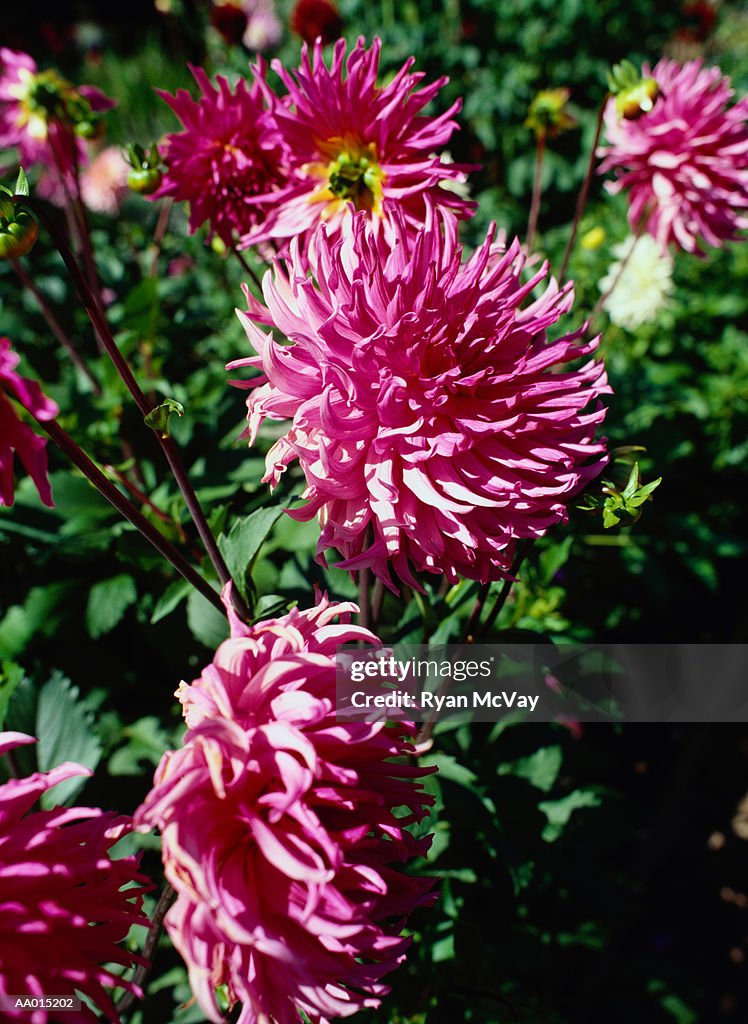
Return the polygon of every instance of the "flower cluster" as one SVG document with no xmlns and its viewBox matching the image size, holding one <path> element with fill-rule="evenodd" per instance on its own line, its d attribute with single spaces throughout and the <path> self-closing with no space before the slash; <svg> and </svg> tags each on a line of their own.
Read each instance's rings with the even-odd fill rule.
<svg viewBox="0 0 748 1024">
<path fill-rule="evenodd" d="M 132 827 L 131 819 L 94 808 L 78 807 L 31 811 L 39 797 L 61 781 L 92 773 L 81 765 L 66 763 L 48 772 L 9 781 L 0 787 L 0 995 L 63 996 L 83 993 L 113 1023 L 120 1019 L 107 989 L 118 987 L 141 994 L 134 984 L 114 973 L 103 964 L 128 966 L 143 960 L 119 946 L 132 926 L 149 924 L 141 909 L 147 879 L 139 873 L 137 857 L 111 858 L 109 851 Z M 16 1011 L 5 1005 L 3 1020 L 42 1024 L 58 1018 L 42 1009 Z M 22 733 L 0 732 L 0 755 L 35 740 Z M 64 1014 L 72 1021 L 95 1023 L 99 1018 L 86 1007 L 79 1013 Z"/>
<path fill-rule="evenodd" d="M 663 251 L 671 244 L 689 253 L 699 253 L 701 242 L 717 247 L 738 237 L 738 230 L 748 227 L 748 97 L 730 105 L 733 94 L 728 78 L 717 68 L 705 68 L 699 59 L 682 65 L 664 58 L 652 69 L 644 66 L 643 74 L 657 84 L 657 94 L 647 110 L 632 118 L 620 117 L 614 98 L 609 101 L 605 115 L 605 128 L 608 144 L 598 151 L 603 158 L 599 173 L 615 170 L 617 179 L 608 185 L 610 192 L 629 192 L 629 222 L 634 231 L 643 227 L 655 238 Z"/>
<path fill-rule="evenodd" d="M 19 418 L 9 397 L 13 397 L 37 419 L 47 421 L 54 419 L 59 411 L 56 403 L 44 395 L 38 384 L 20 376 L 16 371 L 20 358 L 12 349 L 9 339 L 0 337 L 0 505 L 11 506 L 14 500 L 14 451 L 18 456 L 36 486 L 42 501 L 49 506 L 53 505 L 50 485 L 47 476 L 46 440 L 40 437 Z"/>
<path fill-rule="evenodd" d="M 608 389 L 603 365 L 589 358 L 580 368 L 560 370 L 562 365 L 594 353 L 598 340 L 582 341 L 583 328 L 549 343 L 545 334 L 573 305 L 572 284 L 559 288 L 552 280 L 541 297 L 526 301 L 548 272 L 546 266 L 522 284 L 523 261 L 518 240 L 500 253 L 490 235 L 469 261 L 462 264 L 454 217 L 428 218 L 425 230 L 414 239 L 403 224 L 393 246 L 369 230 L 363 216 L 344 224 L 342 239 L 325 231 L 319 236 L 312 277 L 305 276 L 299 245 L 293 244 L 290 265 L 264 278 L 265 308 L 254 302 L 241 318 L 257 356 L 236 361 L 230 367 L 259 366 L 265 376 L 246 383 L 250 444 L 265 417 L 293 420 L 289 430 L 268 453 L 266 478 L 275 486 L 288 465 L 298 458 L 306 478 L 308 506 L 289 513 L 300 520 L 320 514 L 319 558 L 331 546 L 344 555 L 340 566 L 353 571 L 368 566 L 391 587 L 390 566 L 402 581 L 418 587 L 412 569 L 487 581 L 506 575 L 517 538 L 535 538 L 566 517 L 566 504 L 604 465 L 604 445 L 594 437 L 605 409 L 582 410 Z M 284 347 L 253 323 L 253 319 L 276 326 L 294 344 Z"/>
<path fill-rule="evenodd" d="M 135 817 L 141 827 L 161 829 L 165 872 L 179 897 L 165 920 L 171 939 L 188 963 L 193 990 L 210 1021 L 221 1021 L 214 989 L 224 985 L 231 1004 L 242 1003 L 238 1024 L 266 1021 L 295 1024 L 301 1011 L 315 1024 L 377 1004 L 387 989 L 380 979 L 402 960 L 408 940 L 399 937 L 404 918 L 414 907 L 431 902 L 431 880 L 404 875 L 397 865 L 427 850 L 429 839 L 414 839 L 406 827 L 423 819 L 431 802 L 415 781 L 429 771 L 393 759 L 411 752 L 406 726 L 339 722 L 335 715 L 335 652 L 337 644 L 374 641 L 372 634 L 347 622 L 356 605 L 330 603 L 323 597 L 314 608 L 246 627 L 230 612 L 232 634 L 197 681 L 178 690 L 188 728 L 183 748 L 166 753 L 157 770 L 153 788 Z"/>
<path fill-rule="evenodd" d="M 276 61 L 272 65 L 288 91 L 279 99 L 266 83 L 264 65 L 256 66 L 251 86 L 241 79 L 233 93 L 221 78 L 213 89 L 202 69 L 192 69 L 203 95 L 196 102 L 183 90 L 174 97 L 161 93 L 182 122 L 184 130 L 168 136 L 168 174 L 158 194 L 190 201 L 190 226 L 193 231 L 206 220 L 226 244 L 234 244 L 237 235 L 242 246 L 301 237 L 305 248 L 311 246 L 320 224 L 338 225 L 350 217 L 351 210 L 365 211 L 373 223 L 389 228 L 398 215 L 415 231 L 423 227 L 428 204 L 449 208 L 460 217 L 469 217 L 474 206 L 444 186 L 465 181 L 465 167 L 441 159 L 435 152 L 451 138 L 458 101 L 437 118 L 420 114 L 436 96 L 446 79 L 421 87 L 422 73 L 411 72 L 411 58 L 385 87 L 377 85 L 381 43 L 378 39 L 368 50 L 361 38 L 347 57 L 345 40 L 336 43 L 329 69 L 323 58 L 321 41 L 310 51 L 304 45 L 300 68 L 291 73 Z"/>
</svg>

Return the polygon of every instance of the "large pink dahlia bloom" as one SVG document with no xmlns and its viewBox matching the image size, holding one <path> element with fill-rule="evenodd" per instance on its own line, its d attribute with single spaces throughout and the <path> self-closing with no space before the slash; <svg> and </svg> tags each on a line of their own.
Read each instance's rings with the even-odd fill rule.
<svg viewBox="0 0 748 1024">
<path fill-rule="evenodd" d="M 602 407 L 584 408 L 608 389 L 603 365 L 590 359 L 577 369 L 560 368 L 595 351 L 598 339 L 582 341 L 583 327 L 550 343 L 545 332 L 573 306 L 572 284 L 559 288 L 552 279 L 541 297 L 528 298 L 547 273 L 547 265 L 522 284 L 523 261 L 518 240 L 501 254 L 490 235 L 467 263 L 462 264 L 455 219 L 445 214 L 442 225 L 432 220 L 415 240 L 403 228 L 394 247 L 369 232 L 362 217 L 345 226 L 341 242 L 321 232 L 313 279 L 304 275 L 298 246 L 293 246 L 290 266 L 264 276 L 265 307 L 253 302 L 248 315 L 239 314 L 257 355 L 229 365 L 260 367 L 265 376 L 246 382 L 250 444 L 264 418 L 293 420 L 289 430 L 268 452 L 265 478 L 275 487 L 288 464 L 298 459 L 306 477 L 308 506 L 289 513 L 301 520 L 320 514 L 319 560 L 327 547 L 343 554 L 342 567 L 353 571 L 368 566 L 390 586 L 390 565 L 402 581 L 418 586 L 411 568 L 445 574 L 453 583 L 461 576 L 486 581 L 507 575 L 516 538 L 537 538 L 566 517 L 566 505 L 604 466 L 604 444 L 595 440 L 595 430 L 606 414 Z M 274 325 L 293 343 L 283 346 L 249 319 Z"/>
<path fill-rule="evenodd" d="M 321 223 L 337 225 L 350 216 L 353 208 L 365 211 L 375 224 L 382 223 L 386 229 L 395 214 L 415 229 L 423 227 L 428 203 L 452 209 L 460 218 L 471 216 L 474 205 L 442 186 L 465 180 L 465 168 L 442 160 L 433 152 L 446 144 L 457 126 L 452 116 L 460 109 L 459 100 L 440 116 L 430 118 L 420 113 L 446 83 L 446 77 L 420 87 L 424 74 L 410 71 L 416 58 L 410 58 L 387 85 L 377 86 L 381 42 L 378 38 L 368 50 L 361 37 L 346 59 L 346 40 L 337 41 L 329 69 L 324 61 L 321 40 L 316 43 L 311 54 L 304 44 L 300 68 L 291 73 L 275 60 L 272 65 L 289 92 L 275 109 L 275 119 L 287 149 L 289 184 L 272 195 L 273 205 L 263 225 L 246 236 L 244 244 L 270 239 L 280 241 L 306 234 L 307 243 Z"/>
<path fill-rule="evenodd" d="M 120 1020 L 107 988 L 120 987 L 140 995 L 138 988 L 102 964 L 118 964 L 127 967 L 142 960 L 119 945 L 133 924 L 148 925 L 142 910 L 142 897 L 147 879 L 139 873 L 137 857 L 111 858 L 108 850 L 132 828 L 132 819 L 95 808 L 78 807 L 31 811 L 41 794 L 68 778 L 91 774 L 88 768 L 68 762 L 53 770 L 10 781 L 0 786 L 0 995 L 63 996 L 85 994 L 110 1022 Z M 1 1019 L 37 1024 L 63 1019 L 56 1013 L 43 1010 L 13 1010 L 6 1005 Z M 0 733 L 0 755 L 36 740 L 17 732 Z M 97 1022 L 99 1017 L 85 1006 L 80 1012 L 64 1011 L 63 1018 L 73 1024 Z"/>
<path fill-rule="evenodd" d="M 614 98 L 609 101 L 605 114 L 607 145 L 598 150 L 603 159 L 599 172 L 616 171 L 616 180 L 608 185 L 611 192 L 629 191 L 629 222 L 635 230 L 642 224 L 665 250 L 670 243 L 689 253 L 699 253 L 701 241 L 715 247 L 738 237 L 737 232 L 748 225 L 748 97 L 729 105 L 734 94 L 729 81 L 717 67 L 705 68 L 699 59 L 682 65 L 664 58 L 651 70 L 646 64 L 642 73 L 658 82 L 659 93 L 651 110 L 632 120 L 618 117 Z"/>
<path fill-rule="evenodd" d="M 258 202 L 258 196 L 285 183 L 280 138 L 273 119 L 272 98 L 259 77 L 250 87 L 240 78 L 233 92 L 226 78 L 217 75 L 217 88 L 213 86 L 202 68 L 194 67 L 191 71 L 203 94 L 195 100 L 182 88 L 173 96 L 157 90 L 183 124 L 183 130 L 167 136 L 166 160 L 168 169 L 160 188 L 153 198 L 167 196 L 190 203 L 190 230 L 194 231 L 207 220 L 211 232 L 216 234 L 229 246 L 264 220 L 267 203 Z"/>
<path fill-rule="evenodd" d="M 44 395 L 38 383 L 22 377 L 15 370 L 21 358 L 12 350 L 9 339 L 0 337 L 0 505 L 12 506 L 14 499 L 14 452 L 18 455 L 37 488 L 41 499 L 48 507 L 53 505 L 51 490 L 47 474 L 46 439 L 39 436 L 20 419 L 8 395 L 13 397 L 39 420 L 46 421 L 54 419 L 59 411 L 57 404 Z"/>
<path fill-rule="evenodd" d="M 243 1004 L 238 1024 L 298 1024 L 301 1010 L 316 1024 L 375 1005 L 389 989 L 379 980 L 402 960 L 408 941 L 400 937 L 403 921 L 413 908 L 431 901 L 430 880 L 404 875 L 397 865 L 426 850 L 428 839 L 415 840 L 406 827 L 424 817 L 431 800 L 415 781 L 428 771 L 391 759 L 411 752 L 404 726 L 340 722 L 335 718 L 335 652 L 337 644 L 375 640 L 370 633 L 347 622 L 356 605 L 331 604 L 323 597 L 315 608 L 246 627 L 231 614 L 232 634 L 197 681 L 178 690 L 188 727 L 183 748 L 167 753 L 156 771 L 154 787 L 135 817 L 141 826 L 161 829 L 166 875 L 179 894 L 165 921 L 171 938 L 187 963 L 194 993 L 210 1021 L 221 1021 L 214 988 L 225 984 L 230 1002 Z"/>
</svg>

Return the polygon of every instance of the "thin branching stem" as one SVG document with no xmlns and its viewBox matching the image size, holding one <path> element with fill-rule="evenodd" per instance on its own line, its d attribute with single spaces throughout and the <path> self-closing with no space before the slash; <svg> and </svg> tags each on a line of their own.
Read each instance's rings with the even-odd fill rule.
<svg viewBox="0 0 748 1024">
<path fill-rule="evenodd" d="M 59 424 L 56 420 L 50 421 L 37 420 L 40 426 L 78 469 L 93 485 L 190 584 L 217 609 L 224 613 L 224 609 L 219 595 L 196 571 L 170 542 L 118 489 L 104 474 Z"/>
<path fill-rule="evenodd" d="M 594 174 L 597 161 L 597 149 L 602 130 L 604 115 L 610 94 L 606 93 L 598 112 L 595 131 L 586 172 L 577 200 L 576 209 L 559 274 L 559 282 L 564 282 L 569 263 L 576 239 L 579 226 L 585 209 L 591 183 Z"/>
<path fill-rule="evenodd" d="M 24 202 L 36 215 L 51 235 L 72 278 L 85 309 L 106 350 L 116 369 L 144 418 L 152 411 L 153 405 L 140 388 L 127 362 L 117 346 L 100 305 L 90 288 L 73 253 L 59 229 L 40 204 L 30 197 L 15 197 Z M 173 439 L 156 430 L 155 434 L 181 492 L 205 549 L 223 586 L 231 580 L 231 576 L 188 477 Z M 237 613 L 243 617 L 248 617 L 248 612 L 235 589 L 234 600 Z"/>
<path fill-rule="evenodd" d="M 176 896 L 176 892 L 170 883 L 166 882 L 155 908 L 143 948 L 143 957 L 149 962 L 138 966 L 134 973 L 132 980 L 135 985 L 142 990 L 143 986 L 152 968 L 157 944 L 164 925 L 164 919 Z M 119 1014 L 126 1012 L 133 1004 L 138 997 L 135 992 L 127 991 L 119 1000 L 116 1007 Z"/>
<path fill-rule="evenodd" d="M 542 176 L 545 152 L 546 137 L 541 131 L 537 138 L 536 156 L 533 189 L 525 242 L 525 250 L 529 256 L 531 252 L 535 234 L 537 228 L 542 190 Z"/>
</svg>

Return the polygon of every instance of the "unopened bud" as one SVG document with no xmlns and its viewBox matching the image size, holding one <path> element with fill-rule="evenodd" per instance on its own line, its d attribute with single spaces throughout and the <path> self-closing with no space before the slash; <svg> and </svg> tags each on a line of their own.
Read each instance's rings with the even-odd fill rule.
<svg viewBox="0 0 748 1024">
<path fill-rule="evenodd" d="M 619 118 L 633 120 L 638 118 L 652 110 L 661 90 L 656 80 L 649 77 L 643 77 L 639 70 L 629 61 L 623 61 L 619 64 L 615 65 L 608 74 L 608 83 L 610 91 L 615 97 L 616 108 Z"/>
<path fill-rule="evenodd" d="M 163 177 L 163 166 L 157 145 L 154 143 L 147 151 L 140 144 L 131 144 L 124 151 L 124 156 L 131 169 L 128 174 L 127 181 L 131 190 L 142 195 L 151 195 L 159 188 Z"/>
<path fill-rule="evenodd" d="M 25 174 L 21 168 L 15 188 L 15 193 L 0 185 L 0 259 L 17 259 L 29 253 L 37 240 L 39 232 L 36 220 L 24 205 L 23 196 L 29 194 L 28 185 Z"/>
<path fill-rule="evenodd" d="M 635 120 L 653 109 L 656 100 L 660 93 L 659 84 L 653 78 L 644 78 L 632 88 L 619 93 L 616 97 L 616 109 L 620 118 Z"/>
<path fill-rule="evenodd" d="M 568 111 L 567 106 L 570 95 L 570 89 L 562 87 L 540 91 L 531 102 L 524 126 L 534 131 L 537 137 L 555 137 L 564 131 L 575 128 L 578 122 Z"/>
</svg>

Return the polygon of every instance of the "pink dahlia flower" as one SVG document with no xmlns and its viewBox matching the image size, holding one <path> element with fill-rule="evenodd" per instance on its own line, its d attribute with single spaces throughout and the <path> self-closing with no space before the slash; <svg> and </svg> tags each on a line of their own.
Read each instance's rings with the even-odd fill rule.
<svg viewBox="0 0 748 1024">
<path fill-rule="evenodd" d="M 441 225 L 430 220 L 414 240 L 403 227 L 393 248 L 367 230 L 363 217 L 346 226 L 340 243 L 321 232 L 313 279 L 304 276 L 298 246 L 294 244 L 289 268 L 279 265 L 263 279 L 266 308 L 255 302 L 242 320 L 257 355 L 229 365 L 261 367 L 265 376 L 246 382 L 250 444 L 264 418 L 293 420 L 289 430 L 268 452 L 265 478 L 274 487 L 289 464 L 298 458 L 306 479 L 308 505 L 289 514 L 302 521 L 320 515 L 319 560 L 330 546 L 344 555 L 340 566 L 353 571 L 368 566 L 390 586 L 390 565 L 403 582 L 418 586 L 411 569 L 488 581 L 506 576 L 517 538 L 536 538 L 567 517 L 566 504 L 600 471 L 605 461 L 603 443 L 595 440 L 595 430 L 606 414 L 602 406 L 583 411 L 598 396 L 609 391 L 603 365 L 590 359 L 577 369 L 562 366 L 594 352 L 599 339 L 583 342 L 584 327 L 549 343 L 545 331 L 573 306 L 572 284 L 559 288 L 552 279 L 541 297 L 529 298 L 548 272 L 547 264 L 522 284 L 523 259 L 517 239 L 500 255 L 490 235 L 467 263 L 462 263 L 455 218 L 446 214 Z M 283 346 L 249 319 L 276 326 L 293 344 Z"/>
<path fill-rule="evenodd" d="M 211 234 L 216 233 L 226 245 L 233 246 L 236 236 L 244 235 L 264 219 L 267 204 L 257 200 L 259 195 L 285 182 L 281 164 L 282 150 L 272 111 L 266 107 L 264 96 L 269 95 L 258 78 L 250 87 L 240 78 L 233 93 L 227 79 L 217 76 L 218 89 L 213 86 L 202 68 L 190 68 L 203 94 L 196 102 L 186 90 L 179 90 L 175 96 L 158 90 L 182 123 L 184 131 L 168 135 L 166 158 L 168 170 L 154 198 L 165 196 L 190 203 L 190 230 L 195 231 L 204 221 L 209 223 Z"/>
<path fill-rule="evenodd" d="M 10 781 L 0 786 L 0 995 L 86 995 L 110 1022 L 120 1020 L 107 989 L 118 987 L 141 994 L 138 988 L 102 964 L 117 964 L 128 967 L 143 960 L 117 945 L 125 938 L 131 926 L 149 924 L 142 911 L 142 897 L 147 879 L 139 873 L 137 857 L 111 859 L 108 850 L 132 828 L 131 819 L 95 808 L 75 807 L 32 812 L 32 807 L 42 794 L 65 779 L 92 774 L 88 768 L 68 762 L 48 772 Z M 63 1018 L 43 1010 L 12 1010 L 6 1005 L 2 1019 L 37 1024 Z M 0 732 L 0 754 L 36 740 L 21 733 Z M 71 1024 L 98 1021 L 98 1016 L 86 1007 L 81 1012 L 67 1011 L 62 1015 Z"/>
<path fill-rule="evenodd" d="M 47 476 L 46 439 L 40 437 L 26 424 L 20 420 L 8 395 L 14 398 L 35 417 L 43 422 L 54 419 L 59 411 L 57 404 L 44 395 L 38 383 L 28 380 L 15 372 L 20 359 L 12 350 L 9 339 L 0 337 L 0 505 L 12 506 L 14 499 L 13 475 L 15 451 L 35 484 L 42 501 L 50 508 L 53 504 L 50 485 Z"/>
<path fill-rule="evenodd" d="M 664 58 L 652 70 L 645 64 L 642 75 L 655 79 L 660 91 L 651 110 L 634 119 L 618 119 L 614 98 L 609 101 L 604 118 L 608 145 L 598 150 L 603 159 L 599 173 L 614 170 L 618 178 L 607 186 L 611 192 L 629 191 L 629 225 L 636 230 L 642 223 L 664 251 L 670 243 L 689 253 L 700 253 L 700 242 L 717 247 L 738 237 L 737 231 L 748 226 L 748 97 L 728 106 L 734 94 L 729 81 L 717 67 L 704 68 L 700 59 L 682 65 Z"/>
<path fill-rule="evenodd" d="M 272 196 L 273 204 L 264 223 L 244 238 L 245 246 L 264 240 L 285 240 L 307 233 L 307 242 L 321 222 L 337 226 L 349 217 L 352 209 L 363 210 L 377 223 L 390 224 L 395 213 L 416 230 L 422 228 L 428 203 L 452 209 L 461 219 L 472 215 L 474 205 L 442 187 L 446 183 L 465 181 L 465 167 L 443 161 L 433 151 L 446 144 L 457 125 L 451 117 L 461 108 L 458 100 L 441 116 L 427 117 L 420 113 L 446 83 L 446 77 L 418 89 L 424 73 L 410 72 L 415 59 L 411 57 L 387 85 L 377 86 L 381 42 L 378 38 L 368 50 L 361 37 L 346 60 L 346 40 L 337 41 L 329 70 L 324 61 L 321 40 L 315 44 L 311 58 L 307 46 L 303 45 L 301 66 L 291 74 L 277 60 L 271 64 L 289 92 L 275 110 L 275 119 L 287 149 L 289 183 Z"/>
<path fill-rule="evenodd" d="M 375 640 L 370 633 L 347 623 L 355 604 L 331 604 L 323 597 L 316 607 L 246 627 L 231 614 L 232 634 L 197 681 L 178 689 L 188 727 L 183 748 L 166 753 L 157 770 L 153 789 L 135 816 L 139 826 L 160 828 L 166 875 L 179 894 L 165 921 L 170 937 L 188 965 L 193 991 L 210 1021 L 221 1021 L 214 988 L 224 984 L 230 1002 L 243 1004 L 237 1024 L 298 1024 L 301 1010 L 315 1024 L 374 1006 L 388 990 L 380 979 L 402 961 L 408 941 L 399 935 L 409 911 L 432 901 L 431 880 L 404 875 L 397 865 L 427 850 L 428 839 L 415 839 L 406 828 L 424 817 L 431 800 L 415 781 L 429 771 L 391 759 L 411 753 L 406 726 L 338 722 L 335 715 L 336 645 Z"/>
<path fill-rule="evenodd" d="M 51 68 L 40 72 L 35 61 L 28 54 L 0 47 L 0 148 L 17 147 L 21 163 L 26 167 L 39 166 L 43 172 L 39 185 L 41 194 L 61 206 L 69 195 L 77 196 L 77 169 L 87 164 L 88 156 L 84 139 L 73 131 L 76 126 L 80 128 L 89 114 L 93 117 L 113 107 L 114 102 L 93 86 L 74 86 Z"/>
</svg>

